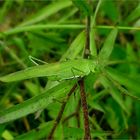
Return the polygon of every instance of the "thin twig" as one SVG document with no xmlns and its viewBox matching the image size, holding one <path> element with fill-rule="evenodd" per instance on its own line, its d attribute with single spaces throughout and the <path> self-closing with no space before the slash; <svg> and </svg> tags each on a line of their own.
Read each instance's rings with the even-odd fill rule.
<svg viewBox="0 0 140 140">
<path fill-rule="evenodd" d="M 78 81 L 78 82 L 80 86 L 80 88 L 81 102 L 83 110 L 84 120 L 85 133 L 84 138 L 86 140 L 91 140 L 90 130 L 89 125 L 88 113 L 88 109 L 87 104 L 85 91 L 84 86 L 84 80 L 82 77 L 82 79 Z"/>
<path fill-rule="evenodd" d="M 84 127 L 85 131 L 84 138 L 86 140 L 91 140 L 90 129 L 89 125 L 88 112 L 88 108 L 86 96 L 84 85 L 84 80 L 82 77 L 78 82 L 80 86 L 80 88 L 81 102 L 83 111 L 84 119 Z M 85 45 L 84 58 L 88 58 L 88 57 L 90 53 L 90 16 L 87 16 L 86 31 L 86 41 Z"/>
<path fill-rule="evenodd" d="M 79 113 L 81 105 L 81 100 L 79 100 L 76 110 L 77 125 L 79 129 L 80 126 L 80 114 Z"/>
<path fill-rule="evenodd" d="M 77 112 L 73 112 L 73 113 L 69 115 L 63 119 L 62 123 L 64 123 L 70 119 L 70 118 L 75 117 L 76 113 Z"/>
<path fill-rule="evenodd" d="M 51 130 L 49 136 L 48 134 L 47 140 L 52 140 L 53 139 L 53 135 L 62 117 L 66 104 L 70 97 L 77 87 L 77 84 L 75 84 L 71 89 L 66 98 L 63 102 L 63 103 L 57 117 Z"/>
<path fill-rule="evenodd" d="M 90 53 L 90 16 L 87 16 L 86 30 L 86 41 L 84 53 L 84 58 L 88 58 L 88 57 Z"/>
</svg>

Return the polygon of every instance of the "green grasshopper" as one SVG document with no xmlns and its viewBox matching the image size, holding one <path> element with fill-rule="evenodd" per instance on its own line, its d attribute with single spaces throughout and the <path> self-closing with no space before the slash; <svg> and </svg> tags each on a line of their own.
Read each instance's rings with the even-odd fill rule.
<svg viewBox="0 0 140 140">
<path fill-rule="evenodd" d="M 86 59 L 79 59 L 75 60 L 69 60 L 67 61 L 54 63 L 42 65 L 30 67 L 24 70 L 23 70 L 9 74 L 5 76 L 0 77 L 0 81 L 5 82 L 10 82 L 22 80 L 28 79 L 36 77 L 48 77 L 49 80 L 56 81 L 61 81 L 63 80 L 76 78 L 85 76 L 92 72 L 94 73 L 97 66 L 97 61 L 90 60 Z"/>
</svg>

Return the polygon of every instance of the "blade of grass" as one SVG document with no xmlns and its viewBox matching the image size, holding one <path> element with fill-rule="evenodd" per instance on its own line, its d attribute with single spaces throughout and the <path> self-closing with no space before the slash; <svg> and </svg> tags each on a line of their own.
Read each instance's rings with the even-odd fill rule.
<svg viewBox="0 0 140 140">
<path fill-rule="evenodd" d="M 35 14 L 35 15 L 28 20 L 27 20 L 20 24 L 20 26 L 22 26 L 34 24 L 43 20 L 56 13 L 59 11 L 72 5 L 72 2 L 69 0 L 65 0 L 61 1 L 58 1 L 50 4 L 46 6 Z"/>
<path fill-rule="evenodd" d="M 90 51 L 92 56 L 96 58 L 97 56 L 97 52 L 95 40 L 95 29 L 91 29 L 90 34 Z"/>
<path fill-rule="evenodd" d="M 35 25 L 31 25 L 29 26 L 17 27 L 12 29 L 8 29 L 10 30 L 4 32 L 0 32 L 0 38 L 2 38 L 6 36 L 22 32 L 28 31 L 32 31 L 46 29 L 84 29 L 85 27 L 85 25 L 81 24 L 39 24 Z M 124 26 L 111 26 L 101 25 L 98 25 L 91 27 L 96 29 L 100 28 L 98 29 L 114 29 L 116 28 L 120 30 L 140 30 L 140 27 L 136 27 Z"/>
<path fill-rule="evenodd" d="M 127 22 L 125 23 L 131 22 L 136 19 L 140 17 L 140 3 L 128 16 L 124 21 Z"/>
<path fill-rule="evenodd" d="M 132 45 L 128 43 L 127 44 L 127 59 L 129 62 L 133 62 L 137 61 L 136 53 L 135 52 Z M 138 68 L 138 66 L 136 64 L 132 63 L 129 64 L 130 71 L 130 75 L 134 76 L 135 74 L 137 77 L 138 72 L 137 74 Z"/>
<path fill-rule="evenodd" d="M 0 46 L 2 46 L 7 53 L 9 53 L 10 56 L 18 63 L 24 68 L 28 67 L 23 63 L 23 62 L 16 54 L 13 50 L 12 50 L 4 43 L 0 41 Z"/>
<path fill-rule="evenodd" d="M 11 6 L 12 6 L 13 1 L 9 0 L 5 0 L 4 3 L 4 4 L 0 10 L 0 22 L 3 20 Z"/>
<path fill-rule="evenodd" d="M 126 115 L 115 101 L 110 98 L 105 102 L 107 103 L 101 104 L 104 106 L 105 112 L 105 117 L 107 121 L 109 126 L 114 130 L 114 132 L 118 133 L 122 133 L 120 132 L 126 129 L 128 129 L 128 117 Z"/>
<path fill-rule="evenodd" d="M 102 0 L 99 0 L 97 5 L 96 8 L 94 15 L 90 18 L 92 18 L 91 21 L 91 27 L 95 26 L 96 24 L 96 20 L 97 14 L 102 3 Z"/>
<path fill-rule="evenodd" d="M 116 70 L 111 68 L 107 68 L 107 74 L 113 78 L 115 80 L 121 84 L 127 87 L 128 88 L 129 88 L 133 91 L 137 93 L 140 93 L 140 82 L 137 80 L 131 77 L 130 77 L 127 75 Z"/>
<path fill-rule="evenodd" d="M 45 136 L 48 135 L 50 129 L 53 124 L 52 125 L 52 120 L 51 122 L 43 123 L 38 127 L 36 129 L 32 129 L 32 130 L 20 135 L 17 136 L 13 139 L 16 140 L 39 140 L 39 139 L 42 140 L 40 139 L 44 139 Z"/>
<path fill-rule="evenodd" d="M 22 32 L 31 31 L 39 30 L 46 29 L 82 29 L 86 26 L 84 25 L 78 24 L 80 25 L 76 24 L 70 24 L 72 25 L 68 24 L 49 24 L 41 25 L 43 24 L 39 24 L 37 25 L 33 25 L 17 27 L 4 32 L 0 33 L 0 37 L 6 36 Z"/>
<path fill-rule="evenodd" d="M 15 120 L 16 119 L 20 118 L 27 115 L 31 113 L 33 113 L 41 109 L 42 109 L 46 108 L 49 104 L 53 102 L 53 99 L 57 98 L 56 99 L 65 94 L 68 93 L 74 83 L 73 81 L 69 82 L 64 82 L 53 88 L 44 93 L 34 97 L 28 100 L 27 100 L 20 104 L 14 106 L 10 108 L 6 109 L 1 112 L 0 113 L 0 124 L 3 123 Z"/>
<path fill-rule="evenodd" d="M 83 31 L 79 33 L 79 34 L 71 44 L 67 51 L 65 53 L 62 57 L 60 61 L 62 61 L 66 59 L 73 59 L 77 57 L 75 56 L 79 56 L 78 55 L 84 47 L 85 41 L 85 32 Z"/>
<path fill-rule="evenodd" d="M 110 90 L 110 93 L 113 98 L 120 106 L 128 115 L 129 113 L 129 112 L 127 108 L 124 103 L 123 98 L 122 100 L 122 95 L 110 81 L 104 76 L 100 76 L 100 80 L 101 82 L 105 88 Z"/>
<path fill-rule="evenodd" d="M 102 66 L 105 66 L 111 54 L 114 47 L 113 47 L 115 42 L 116 36 L 117 38 L 118 29 L 116 28 L 114 28 L 107 37 L 101 50 L 99 53 L 99 57 L 98 55 L 99 59 L 99 60 Z"/>
<path fill-rule="evenodd" d="M 93 57 L 97 57 L 97 52 L 95 40 L 95 33 L 96 29 L 92 28 L 96 25 L 96 20 L 97 14 L 101 5 L 102 1 L 100 0 L 99 1 L 96 8 L 95 12 L 93 16 L 91 16 L 91 24 L 90 37 L 90 50 L 91 54 Z"/>
<path fill-rule="evenodd" d="M 78 10 L 78 9 L 74 7 L 75 8 L 71 9 L 71 11 L 63 16 L 58 22 L 59 23 L 63 23 L 69 18 L 73 16 Z"/>
<path fill-rule="evenodd" d="M 86 0 L 80 0 L 82 1 L 76 0 L 72 0 L 76 7 L 80 10 L 83 15 L 87 16 L 91 15 L 92 11 L 89 4 L 88 4 Z"/>
</svg>

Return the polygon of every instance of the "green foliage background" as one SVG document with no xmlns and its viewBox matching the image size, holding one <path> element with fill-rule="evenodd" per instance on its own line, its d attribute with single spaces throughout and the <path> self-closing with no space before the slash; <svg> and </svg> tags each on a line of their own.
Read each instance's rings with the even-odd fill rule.
<svg viewBox="0 0 140 140">
<path fill-rule="evenodd" d="M 82 58 L 85 44 L 85 30 L 86 16 L 91 16 L 91 28 L 90 39 L 91 59 L 98 59 L 104 69 L 96 73 L 92 73 L 85 77 L 85 85 L 88 105 L 90 126 L 92 138 L 103 139 L 140 139 L 140 115 L 139 111 L 140 105 L 140 53 L 140 2 L 124 0 L 120 1 L 108 0 L 91 0 L 90 6 L 85 0 L 83 3 L 76 0 L 55 0 L 51 1 L 47 0 L 42 0 L 38 1 L 34 0 L 4 0 L 0 2 L 0 76 L 2 76 L 34 65 L 28 57 L 32 56 L 48 63 L 52 63 L 58 61 L 62 62 L 66 60 Z M 0 140 L 22 140 L 20 139 L 34 140 L 45 139 L 49 133 L 53 125 L 54 120 L 59 112 L 61 106 L 61 102 L 64 100 L 76 79 L 64 81 L 58 85 L 54 82 L 49 81 L 46 76 L 41 78 L 36 78 L 10 83 L 0 83 L 0 106 L 1 116 L 9 115 L 6 109 L 12 107 L 10 111 L 14 113 L 17 103 L 22 105 L 17 107 L 17 113 L 25 113 L 24 117 L 20 118 L 15 114 L 14 119 L 8 122 L 0 124 Z M 83 115 L 81 109 L 77 110 L 80 116 L 79 120 L 74 116 L 69 119 L 64 120 L 69 116 L 76 111 L 80 99 L 79 90 L 76 90 L 67 103 L 63 117 L 55 133 L 54 138 L 59 139 L 75 139 L 82 138 L 84 133 Z M 36 110 L 29 113 L 26 112 L 31 104 L 41 101 L 45 103 L 42 108 L 44 109 L 39 117 L 35 120 Z M 77 124 L 78 120 L 81 123 L 79 128 Z M 18 112 L 21 108 L 25 111 Z"/>
</svg>

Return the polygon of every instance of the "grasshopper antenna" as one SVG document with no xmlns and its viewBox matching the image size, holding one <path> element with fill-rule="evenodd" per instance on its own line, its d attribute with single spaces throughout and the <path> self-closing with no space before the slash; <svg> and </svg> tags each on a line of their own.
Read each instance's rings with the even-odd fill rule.
<svg viewBox="0 0 140 140">
<path fill-rule="evenodd" d="M 38 62 L 45 64 L 49 64 L 46 62 L 41 60 L 30 55 L 29 56 L 29 60 L 36 65 L 40 65 L 36 62 Z"/>
</svg>

